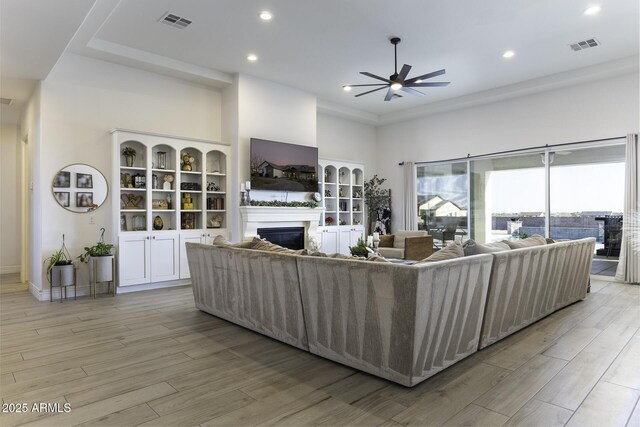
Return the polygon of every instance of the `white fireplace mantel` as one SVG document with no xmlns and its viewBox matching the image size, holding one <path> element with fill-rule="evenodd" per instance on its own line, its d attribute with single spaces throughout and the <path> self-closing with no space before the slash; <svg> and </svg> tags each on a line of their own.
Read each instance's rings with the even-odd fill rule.
<svg viewBox="0 0 640 427">
<path fill-rule="evenodd" d="M 250 240 L 254 237 L 258 236 L 257 229 L 262 228 L 289 227 L 304 227 L 305 231 L 305 248 L 310 248 L 310 238 L 315 238 L 320 219 L 324 209 L 320 207 L 315 208 L 293 207 L 273 207 L 251 206 L 241 206 L 240 209 L 242 239 L 246 241 Z"/>
</svg>

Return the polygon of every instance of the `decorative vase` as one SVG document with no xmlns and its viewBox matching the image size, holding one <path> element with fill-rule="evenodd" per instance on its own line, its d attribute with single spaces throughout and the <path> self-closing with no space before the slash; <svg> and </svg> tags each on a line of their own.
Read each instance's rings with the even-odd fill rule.
<svg viewBox="0 0 640 427">
<path fill-rule="evenodd" d="M 89 265 L 90 269 L 90 276 L 91 278 L 95 277 L 96 283 L 112 281 L 113 279 L 113 267 L 112 265 L 114 258 L 113 254 L 108 256 L 90 257 L 90 261 Z"/>
<path fill-rule="evenodd" d="M 153 223 L 153 229 L 156 230 L 162 230 L 163 228 L 163 221 L 162 219 L 159 215 L 155 217 Z"/>
<path fill-rule="evenodd" d="M 129 167 L 133 167 L 133 162 L 134 164 L 135 157 L 129 156 L 127 156 L 125 157 L 126 161 L 126 166 Z"/>
</svg>

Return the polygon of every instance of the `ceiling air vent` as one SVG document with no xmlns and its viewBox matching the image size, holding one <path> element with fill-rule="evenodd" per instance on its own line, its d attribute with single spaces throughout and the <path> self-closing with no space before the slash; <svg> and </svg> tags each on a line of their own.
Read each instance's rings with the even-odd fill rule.
<svg viewBox="0 0 640 427">
<path fill-rule="evenodd" d="M 598 46 L 601 44 L 594 38 L 593 38 L 585 40 L 570 44 L 571 49 L 574 51 L 579 51 Z"/>
<path fill-rule="evenodd" d="M 3 105 L 11 105 L 14 100 L 13 99 L 5 98 L 0 98 L 0 104 Z"/>
<path fill-rule="evenodd" d="M 167 12 L 157 21 L 179 29 L 184 29 L 192 23 L 192 21 L 174 14 Z"/>
</svg>

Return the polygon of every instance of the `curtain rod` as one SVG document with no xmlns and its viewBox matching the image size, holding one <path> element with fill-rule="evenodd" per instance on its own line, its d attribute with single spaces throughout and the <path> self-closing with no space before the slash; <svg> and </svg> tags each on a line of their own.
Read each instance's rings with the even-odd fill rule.
<svg viewBox="0 0 640 427">
<path fill-rule="evenodd" d="M 465 157 L 446 159 L 442 160 L 418 162 L 414 163 L 417 165 L 446 162 L 459 161 L 490 156 L 529 151 L 539 149 L 544 149 L 553 147 L 566 146 L 589 143 L 599 142 L 603 142 L 621 139 L 625 139 L 627 136 L 620 136 L 618 137 L 613 137 L 600 139 L 581 141 L 567 143 L 553 144 L 551 145 L 547 144 L 543 146 L 538 146 L 527 148 L 508 150 L 489 153 L 472 156 L 469 154 Z M 403 161 L 397 165 L 403 166 L 405 162 Z"/>
</svg>

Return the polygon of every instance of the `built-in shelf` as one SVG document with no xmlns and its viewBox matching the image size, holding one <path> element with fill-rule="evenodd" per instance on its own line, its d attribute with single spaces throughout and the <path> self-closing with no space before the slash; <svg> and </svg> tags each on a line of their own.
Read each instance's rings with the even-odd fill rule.
<svg viewBox="0 0 640 427">
<path fill-rule="evenodd" d="M 206 212 L 217 213 L 223 213 L 227 211 L 225 210 L 206 210 Z"/>
<path fill-rule="evenodd" d="M 205 193 L 210 194 L 217 194 L 224 195 L 227 193 L 223 191 L 208 191 Z"/>
<path fill-rule="evenodd" d="M 144 167 L 136 167 L 120 166 L 120 169 L 123 170 L 129 170 L 142 171 L 146 171 L 146 168 Z"/>
<path fill-rule="evenodd" d="M 133 188 L 121 187 L 121 192 L 127 192 L 131 191 L 134 192 L 139 191 L 137 192 L 142 192 L 146 191 L 146 188 Z"/>
<path fill-rule="evenodd" d="M 161 169 L 156 168 L 152 169 L 152 172 L 169 173 L 174 173 L 177 171 L 170 169 Z"/>
<path fill-rule="evenodd" d="M 180 171 L 181 174 L 194 175 L 200 175 L 203 173 L 199 171 Z"/>
<path fill-rule="evenodd" d="M 200 190 L 180 190 L 181 193 L 193 193 L 198 194 L 203 192 Z"/>
<path fill-rule="evenodd" d="M 120 211 L 124 213 L 127 212 L 133 213 L 137 213 L 146 212 L 146 209 L 121 209 Z"/>
<path fill-rule="evenodd" d="M 173 190 L 157 189 L 152 189 L 153 192 L 157 192 L 170 193 L 174 192 L 175 190 L 171 189 Z"/>
<path fill-rule="evenodd" d="M 175 212 L 175 209 L 153 209 L 152 212 Z"/>
<path fill-rule="evenodd" d="M 209 172 L 205 175 L 210 176 L 218 176 L 223 177 L 227 175 L 224 173 L 213 172 Z"/>
</svg>

